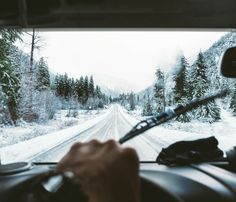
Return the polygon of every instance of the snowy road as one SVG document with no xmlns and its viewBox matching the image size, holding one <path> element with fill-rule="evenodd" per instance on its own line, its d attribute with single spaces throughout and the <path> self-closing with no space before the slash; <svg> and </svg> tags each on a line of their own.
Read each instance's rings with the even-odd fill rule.
<svg viewBox="0 0 236 202">
<path fill-rule="evenodd" d="M 101 141 L 104 141 L 112 138 L 117 140 L 128 132 L 138 121 L 137 119 L 130 115 L 118 104 L 114 104 L 102 114 L 96 117 L 75 126 L 55 132 L 47 134 L 25 141 L 5 147 L 0 149 L 1 158 L 3 163 L 7 163 L 19 161 L 48 162 L 57 162 L 69 149 L 72 144 L 78 141 L 81 142 L 85 142 L 93 139 L 97 139 Z M 132 139 L 124 144 L 135 148 L 139 156 L 141 161 L 148 161 L 155 160 L 161 149 L 177 141 L 184 140 L 191 140 L 208 137 L 214 135 L 219 141 L 219 147 L 225 151 L 226 151 L 235 145 L 236 131 L 231 127 L 224 127 L 227 125 L 233 125 L 230 123 L 235 121 L 235 119 L 231 117 L 231 119 L 228 118 L 221 122 L 215 124 L 219 133 L 215 134 L 213 133 L 205 127 L 204 130 L 199 130 L 194 133 L 164 128 L 162 126 L 156 127 L 133 139 Z M 230 117 L 223 110 L 222 115 L 223 116 Z"/>
<path fill-rule="evenodd" d="M 78 141 L 80 142 L 84 142 L 88 141 L 92 139 L 97 139 L 101 141 L 104 141 L 111 138 L 117 140 L 121 137 L 132 128 L 133 123 L 127 118 L 128 114 L 123 111 L 122 107 L 116 104 L 112 106 L 108 113 L 103 117 L 104 118 L 92 126 L 87 126 L 89 127 L 77 135 L 52 148 L 49 150 L 40 154 L 37 154 L 30 159 L 33 161 L 42 161 L 46 162 L 57 161 L 68 151 L 72 144 Z M 156 158 L 157 154 L 160 150 L 162 145 L 154 145 L 150 139 L 143 137 L 138 137 L 125 144 L 134 147 L 137 151 L 141 159 L 152 160 Z"/>
</svg>

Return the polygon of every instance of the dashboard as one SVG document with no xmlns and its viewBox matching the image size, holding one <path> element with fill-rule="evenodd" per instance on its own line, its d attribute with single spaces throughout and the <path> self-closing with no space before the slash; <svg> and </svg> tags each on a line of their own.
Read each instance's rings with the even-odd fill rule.
<svg viewBox="0 0 236 202">
<path fill-rule="evenodd" d="M 156 201 L 175 202 L 197 202 L 201 201 L 226 202 L 236 201 L 236 173 L 227 170 L 227 163 L 223 162 L 211 163 L 193 164 L 189 166 L 173 167 L 168 167 L 163 165 L 159 165 L 154 162 L 147 162 L 145 163 L 140 163 L 141 195 L 142 201 L 152 202 Z M 40 183 L 37 177 L 54 170 L 56 165 L 55 163 L 36 163 L 32 164 L 24 163 L 18 163 L 0 166 L 0 202 L 15 202 L 28 201 L 32 202 L 41 201 L 65 201 L 69 202 L 76 201 L 86 201 L 86 197 L 81 194 L 78 185 L 66 183 L 55 193 L 49 193 Z"/>
</svg>

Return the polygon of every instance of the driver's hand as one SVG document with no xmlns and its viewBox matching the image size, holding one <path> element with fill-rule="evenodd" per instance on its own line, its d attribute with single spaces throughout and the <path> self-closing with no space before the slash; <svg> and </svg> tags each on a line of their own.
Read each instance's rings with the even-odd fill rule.
<svg viewBox="0 0 236 202">
<path fill-rule="evenodd" d="M 67 154 L 62 158 L 57 167 L 58 171 L 70 171 L 74 173 L 82 189 L 89 199 L 89 202 L 139 202 L 139 162 L 138 157 L 134 149 L 120 146 L 119 144 L 112 140 L 103 143 L 93 140 L 87 143 L 75 143 Z"/>
</svg>

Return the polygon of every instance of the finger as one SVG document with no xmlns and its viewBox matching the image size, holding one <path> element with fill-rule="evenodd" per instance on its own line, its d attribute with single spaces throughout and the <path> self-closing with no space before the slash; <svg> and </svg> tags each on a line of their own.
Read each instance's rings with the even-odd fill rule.
<svg viewBox="0 0 236 202">
<path fill-rule="evenodd" d="M 75 143 L 71 146 L 70 151 L 71 152 L 77 151 L 77 150 L 85 144 L 78 142 Z"/>
<path fill-rule="evenodd" d="M 116 149 L 121 148 L 117 141 L 113 140 L 114 139 L 111 139 L 107 140 L 104 144 L 105 148 L 109 150 L 110 149 Z"/>
</svg>

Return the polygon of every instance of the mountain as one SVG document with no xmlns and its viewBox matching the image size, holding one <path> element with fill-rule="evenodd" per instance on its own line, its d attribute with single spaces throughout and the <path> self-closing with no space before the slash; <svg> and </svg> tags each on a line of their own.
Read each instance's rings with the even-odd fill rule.
<svg viewBox="0 0 236 202">
<path fill-rule="evenodd" d="M 139 98 L 148 97 L 149 95 L 150 98 L 154 96 L 154 84 L 141 91 L 136 94 L 139 96 L 141 97 Z"/>
<path fill-rule="evenodd" d="M 212 45 L 209 49 L 204 52 L 203 53 L 206 63 L 207 61 L 208 69 L 208 77 L 210 81 L 211 89 L 212 90 L 216 90 L 223 87 L 222 86 L 222 85 L 228 85 L 229 83 L 227 84 L 227 79 L 221 76 L 220 71 L 220 67 L 219 69 L 221 57 L 225 50 L 230 47 L 235 46 L 236 46 L 236 33 L 234 32 L 230 32 L 222 37 Z"/>
<path fill-rule="evenodd" d="M 96 74 L 92 73 L 95 83 L 101 87 L 102 92 L 109 96 L 116 97 L 120 95 L 118 94 L 124 93 L 135 92 L 137 91 L 137 87 L 135 85 L 124 79 L 118 78 L 110 75 L 102 74 Z"/>
<path fill-rule="evenodd" d="M 229 85 L 232 85 L 229 80 L 228 80 L 220 75 L 220 68 L 219 68 L 221 56 L 227 48 L 234 46 L 236 46 L 236 33 L 234 32 L 230 32 L 223 36 L 205 51 L 204 50 L 203 55 L 204 57 L 208 67 L 207 72 L 208 79 L 210 83 L 209 87 L 209 91 L 213 92 L 223 88 L 222 87 L 222 86 L 229 87 L 230 89 Z M 153 85 L 152 85 L 148 87 L 144 90 L 138 93 L 139 97 L 142 98 L 147 98 L 148 94 L 152 99 L 154 95 L 154 82 Z M 172 88 L 174 87 L 174 82 L 170 80 L 167 85 L 168 85 L 166 90 L 166 94 L 170 94 L 167 91 L 172 92 Z M 193 64 L 189 64 L 191 65 L 195 65 L 196 61 L 194 61 Z M 173 66 L 178 66 L 177 62 L 176 60 L 176 64 Z"/>
</svg>

